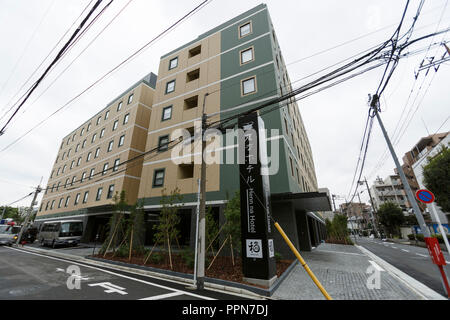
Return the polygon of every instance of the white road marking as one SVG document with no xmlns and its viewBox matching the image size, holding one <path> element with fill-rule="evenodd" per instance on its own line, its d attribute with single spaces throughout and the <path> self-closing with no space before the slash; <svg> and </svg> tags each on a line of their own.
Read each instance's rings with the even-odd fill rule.
<svg viewBox="0 0 450 320">
<path fill-rule="evenodd" d="M 422 254 L 416 253 L 415 252 L 416 255 L 424 257 L 428 257 L 427 256 Z"/>
<path fill-rule="evenodd" d="M 380 267 L 377 263 L 371 260 L 369 260 L 369 261 L 376 270 L 381 271 L 386 271 Z"/>
<path fill-rule="evenodd" d="M 138 300 L 159 300 L 171 297 L 178 296 L 184 294 L 181 292 L 175 292 L 171 293 L 165 294 L 149 297 L 140 299 Z"/>
<path fill-rule="evenodd" d="M 128 293 L 123 290 L 127 290 L 126 289 L 113 284 L 109 282 L 102 282 L 104 283 L 89 284 L 87 285 L 91 287 L 98 286 L 102 287 L 105 289 L 104 292 L 109 293 L 117 293 L 123 295 L 127 295 Z"/>
<path fill-rule="evenodd" d="M 399 249 L 397 247 L 393 246 L 392 247 L 392 248 L 397 249 Z"/>
<path fill-rule="evenodd" d="M 400 249 L 405 252 L 409 252 L 409 250 L 404 249 Z"/>
<path fill-rule="evenodd" d="M 44 257 L 50 259 L 81 266 L 92 269 L 97 270 L 124 278 L 132 280 L 143 283 L 149 285 L 165 289 L 171 291 L 176 292 L 180 292 L 183 294 L 203 299 L 208 300 L 216 300 L 216 299 L 204 296 L 199 295 L 184 291 L 161 285 L 153 283 L 139 279 L 124 275 L 106 270 L 100 268 L 77 262 L 69 260 L 59 259 L 61 258 L 52 257 L 36 253 L 18 249 L 10 247 L 6 247 L 6 248 L 24 253 Z"/>
<path fill-rule="evenodd" d="M 66 271 L 66 270 L 59 268 L 58 269 L 57 267 L 56 272 L 61 272 L 65 273 Z"/>
</svg>

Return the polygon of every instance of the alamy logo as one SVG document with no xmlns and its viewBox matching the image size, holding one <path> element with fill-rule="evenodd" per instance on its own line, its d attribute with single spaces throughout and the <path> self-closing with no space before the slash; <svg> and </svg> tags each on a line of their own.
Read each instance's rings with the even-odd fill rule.
<svg viewBox="0 0 450 320">
<path fill-rule="evenodd" d="M 374 289 L 379 290 L 381 287 L 381 268 L 377 268 L 373 265 L 372 265 L 367 268 L 366 273 L 370 275 L 367 279 L 366 285 L 369 290 L 373 290 Z"/>
<path fill-rule="evenodd" d="M 71 265 L 67 268 L 66 273 L 70 274 L 69 278 L 68 278 L 66 283 L 69 290 L 71 290 L 75 289 L 80 290 L 81 288 L 81 280 L 82 280 L 80 268 L 75 265 Z"/>
</svg>

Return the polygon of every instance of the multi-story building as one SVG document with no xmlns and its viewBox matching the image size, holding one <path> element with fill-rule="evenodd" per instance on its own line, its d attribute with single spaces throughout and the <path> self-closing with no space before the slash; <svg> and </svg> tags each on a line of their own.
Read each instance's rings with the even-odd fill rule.
<svg viewBox="0 0 450 320">
<path fill-rule="evenodd" d="M 176 129 L 185 129 L 188 135 L 196 133 L 204 108 L 209 124 L 234 116 L 293 90 L 266 5 L 260 5 L 216 27 L 161 57 L 158 78 L 152 74 L 115 99 L 103 110 L 63 139 L 39 213 L 38 220 L 83 217 L 87 223 L 84 239 L 91 239 L 105 223 L 111 208 L 113 192 L 125 190 L 130 204 L 139 199 L 144 204 L 146 227 L 146 244 L 153 244 L 153 224 L 157 223 L 161 207 L 162 192 L 169 193 L 177 189 L 184 199 L 179 204 L 181 245 L 193 245 L 195 240 L 195 209 L 197 204 L 198 180 L 200 176 L 199 145 L 198 140 L 184 139 L 182 143 L 174 143 Z M 317 182 L 311 148 L 297 103 L 292 99 L 269 106 L 272 112 L 259 112 L 267 130 L 267 147 L 271 170 L 270 183 L 273 217 L 280 222 L 293 243 L 302 250 L 310 250 L 325 237 L 324 222 L 318 211 L 331 211 L 331 205 L 326 193 L 317 192 Z M 238 138 L 219 135 L 222 139 L 218 145 L 208 142 L 211 154 L 219 154 L 219 161 L 207 164 L 206 202 L 220 222 L 224 221 L 223 210 L 227 202 L 239 189 Z M 92 176 L 150 150 L 157 150 L 139 162 L 127 163 L 116 172 L 105 175 Z M 292 254 L 280 235 L 274 234 L 275 250 L 285 256 Z"/>
<path fill-rule="evenodd" d="M 423 172 L 423 168 L 429 163 L 429 159 L 436 157 L 440 153 L 443 148 L 450 148 L 450 132 L 446 132 L 421 139 L 414 149 L 416 150 L 417 154 L 412 165 L 412 168 L 420 189 L 426 189 L 424 182 Z M 436 206 L 436 213 L 437 213 L 441 223 L 448 224 L 450 213 L 446 212 L 443 212 L 439 206 Z M 430 214 L 433 223 L 437 222 L 434 214 Z M 431 213 L 432 210 L 431 205 L 427 205 L 427 210 Z"/>
<path fill-rule="evenodd" d="M 95 115 L 62 139 L 50 177 L 35 221 L 40 223 L 51 220 L 76 218 L 85 221 L 85 241 L 92 240 L 105 224 L 112 210 L 113 198 L 116 192 L 125 191 L 128 203 L 134 203 L 137 199 L 143 160 L 139 159 L 127 162 L 144 153 L 147 139 L 147 130 L 151 115 L 151 109 L 156 81 L 156 75 L 151 73 L 121 94 Z"/>
<path fill-rule="evenodd" d="M 184 244 L 194 242 L 195 211 L 200 173 L 199 144 L 187 142 L 190 151 L 181 155 L 165 145 L 178 137 L 173 135 L 175 129 L 183 129 L 192 134 L 202 117 L 203 107 L 210 123 L 241 113 L 284 94 L 292 89 L 284 61 L 266 5 L 260 5 L 220 25 L 161 57 L 152 113 L 149 129 L 146 150 L 160 146 L 160 152 L 144 163 L 139 196 L 144 202 L 144 208 L 152 216 L 156 217 L 161 207 L 160 203 L 162 192 L 168 193 L 177 188 L 183 196 L 181 231 Z M 293 100 L 273 105 L 280 108 L 268 113 L 260 112 L 268 133 L 268 149 L 271 165 L 278 166 L 276 174 L 270 176 L 270 186 L 272 197 L 273 215 L 283 221 L 295 244 L 299 244 L 299 238 L 304 234 L 304 248 L 309 248 L 323 238 L 323 218 L 311 212 L 315 208 L 296 206 L 293 200 L 279 195 L 317 192 L 317 183 L 311 148 L 298 106 Z M 230 141 L 223 140 L 215 150 L 220 153 L 220 162 L 207 165 L 206 197 L 207 205 L 212 207 L 218 219 L 223 220 L 222 211 L 226 203 L 239 189 L 239 165 L 234 161 L 229 162 L 228 152 L 234 152 L 231 158 L 236 159 L 237 138 Z M 326 210 L 331 207 L 327 199 Z M 272 133 L 269 129 L 279 129 Z M 280 236 L 279 243 L 284 243 Z"/>
<path fill-rule="evenodd" d="M 448 134 L 448 132 L 444 133 L 440 133 L 431 135 L 424 137 L 409 151 L 404 155 L 403 159 L 403 163 L 402 167 L 409 184 L 414 195 L 420 188 L 421 188 L 419 184 L 416 176 L 414 172 L 413 165 L 418 161 L 424 157 L 422 156 L 432 149 L 442 141 Z M 425 210 L 426 206 L 425 204 L 419 201 L 416 201 L 421 209 L 421 210 Z M 394 169 L 395 173 L 398 174 L 397 169 Z"/>
<path fill-rule="evenodd" d="M 397 175 L 390 175 L 384 180 L 378 177 L 371 188 L 372 195 L 374 203 L 374 207 L 378 210 L 383 203 L 390 202 L 397 204 L 400 208 L 401 207 L 405 215 L 409 215 L 410 211 L 412 207 L 407 197 L 405 192 L 404 187 L 399 176 Z"/>
</svg>

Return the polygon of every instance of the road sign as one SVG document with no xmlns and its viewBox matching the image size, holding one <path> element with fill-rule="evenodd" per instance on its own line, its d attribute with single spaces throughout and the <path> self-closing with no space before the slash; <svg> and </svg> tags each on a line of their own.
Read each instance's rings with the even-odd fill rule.
<svg viewBox="0 0 450 320">
<path fill-rule="evenodd" d="M 435 198 L 434 194 L 431 192 L 425 189 L 421 189 L 416 192 L 416 198 L 420 201 L 427 204 L 434 202 Z"/>
</svg>

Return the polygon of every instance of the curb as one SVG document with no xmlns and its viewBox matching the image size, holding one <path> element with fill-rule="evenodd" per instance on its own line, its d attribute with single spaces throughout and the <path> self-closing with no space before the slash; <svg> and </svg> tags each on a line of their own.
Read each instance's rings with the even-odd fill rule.
<svg viewBox="0 0 450 320">
<path fill-rule="evenodd" d="M 425 300 L 449 300 L 435 291 L 413 278 L 397 268 L 390 264 L 367 249 L 359 245 L 355 245 L 359 250 L 368 256 L 372 259 L 382 267 L 389 273 L 403 283 L 409 288 Z"/>
<path fill-rule="evenodd" d="M 23 247 L 15 245 L 16 248 L 45 255 L 59 258 L 63 258 L 85 263 L 90 265 L 101 266 L 122 271 L 124 271 L 170 281 L 182 284 L 192 285 L 193 275 L 166 270 L 125 263 L 117 261 L 112 261 L 104 259 L 91 257 L 82 257 L 65 253 L 56 253 L 51 251 L 35 248 Z M 205 287 L 217 291 L 242 295 L 246 296 L 253 299 L 270 299 L 270 297 L 283 281 L 290 273 L 298 262 L 296 259 L 275 283 L 268 289 L 258 288 L 243 284 L 219 279 L 205 277 Z"/>
</svg>

